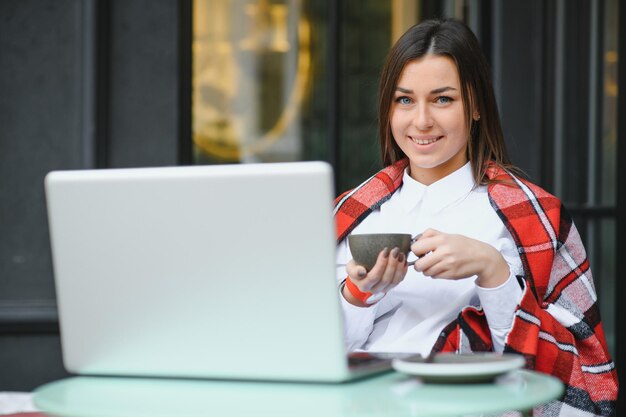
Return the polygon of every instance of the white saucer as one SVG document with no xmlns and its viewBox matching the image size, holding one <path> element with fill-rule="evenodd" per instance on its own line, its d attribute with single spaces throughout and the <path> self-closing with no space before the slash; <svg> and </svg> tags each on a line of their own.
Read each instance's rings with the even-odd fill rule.
<svg viewBox="0 0 626 417">
<path fill-rule="evenodd" d="M 435 356 L 431 362 L 425 362 L 425 358 L 417 355 L 410 358 L 394 359 L 391 364 L 396 371 L 416 376 L 427 382 L 446 383 L 457 383 L 488 382 L 503 374 L 521 368 L 525 365 L 525 360 L 521 355 L 511 354 L 482 353 L 467 355 L 462 355 L 450 353 L 442 353 Z"/>
</svg>

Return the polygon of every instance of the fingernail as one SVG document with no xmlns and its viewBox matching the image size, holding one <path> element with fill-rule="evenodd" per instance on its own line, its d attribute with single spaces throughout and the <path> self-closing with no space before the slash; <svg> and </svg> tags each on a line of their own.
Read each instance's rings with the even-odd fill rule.
<svg viewBox="0 0 626 417">
<path fill-rule="evenodd" d="M 383 257 L 386 258 L 388 257 L 390 253 L 389 248 L 385 247 L 383 251 Z"/>
<path fill-rule="evenodd" d="M 404 263 L 405 259 L 405 255 L 402 253 L 401 253 L 398 258 L 399 262 Z"/>
<path fill-rule="evenodd" d="M 398 256 L 400 251 L 398 247 L 394 247 L 391 252 L 391 256 L 395 259 L 398 259 Z"/>
</svg>

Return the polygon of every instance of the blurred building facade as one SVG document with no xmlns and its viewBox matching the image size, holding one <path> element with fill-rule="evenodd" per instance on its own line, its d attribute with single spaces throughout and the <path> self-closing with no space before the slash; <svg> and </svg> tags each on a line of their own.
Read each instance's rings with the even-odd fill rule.
<svg viewBox="0 0 626 417">
<path fill-rule="evenodd" d="M 623 209 L 626 196 L 620 177 L 625 177 L 626 157 L 617 144 L 620 137 L 624 143 L 624 106 L 618 106 L 618 84 L 625 79 L 617 64 L 625 13 L 615 0 L 321 0 L 2 0 L 0 10 L 0 232 L 0 390 L 29 390 L 40 384 L 65 375 L 62 367 L 42 179 L 50 169 L 67 169 L 312 160 L 327 160 L 335 166 L 337 191 L 355 186 L 381 166 L 376 137 L 377 79 L 388 48 L 407 27 L 431 17 L 454 17 L 464 20 L 478 35 L 490 63 L 508 147 L 514 163 L 521 167 L 533 181 L 560 197 L 573 215 L 589 253 L 609 345 L 619 366 L 626 356 L 622 334 L 615 322 L 622 309 L 617 297 L 625 289 L 619 280 L 618 261 L 626 256 Z"/>
</svg>

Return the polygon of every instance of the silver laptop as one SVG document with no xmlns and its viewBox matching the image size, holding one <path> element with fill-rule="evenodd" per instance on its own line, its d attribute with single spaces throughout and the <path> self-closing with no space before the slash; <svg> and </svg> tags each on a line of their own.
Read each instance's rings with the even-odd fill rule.
<svg viewBox="0 0 626 417">
<path fill-rule="evenodd" d="M 45 184 L 64 362 L 68 371 L 79 374 L 338 382 L 386 369 L 390 366 L 366 356 L 357 361 L 365 364 L 358 367 L 348 363 L 343 336 L 343 322 L 335 276 L 332 169 L 324 162 L 66 171 L 49 172 Z"/>
</svg>

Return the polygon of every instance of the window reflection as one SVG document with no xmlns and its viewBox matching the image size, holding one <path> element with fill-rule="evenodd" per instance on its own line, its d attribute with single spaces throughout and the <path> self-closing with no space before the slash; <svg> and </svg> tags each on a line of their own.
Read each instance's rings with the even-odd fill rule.
<svg viewBox="0 0 626 417">
<path fill-rule="evenodd" d="M 297 160 L 302 158 L 301 124 L 300 113 L 311 77 L 311 28 L 299 2 L 260 0 L 195 0 L 193 14 L 193 88 L 192 92 L 194 163 L 223 163 Z"/>
</svg>

